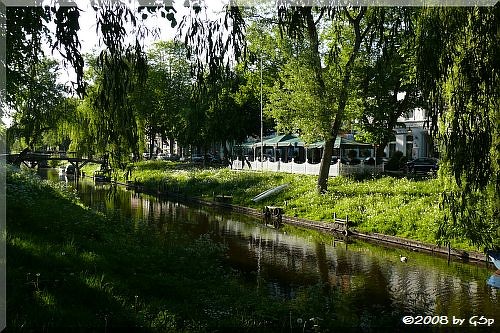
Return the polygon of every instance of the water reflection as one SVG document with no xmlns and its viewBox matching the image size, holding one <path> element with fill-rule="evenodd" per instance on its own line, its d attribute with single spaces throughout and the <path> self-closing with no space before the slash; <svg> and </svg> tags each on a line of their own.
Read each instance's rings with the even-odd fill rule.
<svg viewBox="0 0 500 333">
<path fill-rule="evenodd" d="M 305 288 L 320 285 L 323 295 L 331 295 L 332 291 L 340 292 L 346 315 L 354 311 L 358 323 L 374 321 L 376 317 L 383 321 L 385 316 L 398 319 L 404 314 L 470 317 L 474 315 L 482 315 L 494 319 L 500 325 L 499 276 L 482 267 L 454 262 L 448 265 L 445 259 L 397 249 L 388 249 L 357 241 L 347 247 L 336 244 L 333 238 L 326 242 L 317 242 L 309 236 L 301 236 L 299 232 L 286 232 L 265 227 L 255 218 L 194 205 L 188 205 L 139 194 L 111 185 L 95 185 L 85 177 L 76 184 L 80 196 L 86 205 L 102 211 L 110 212 L 125 221 L 132 221 L 138 229 L 146 224 L 153 227 L 158 234 L 181 233 L 194 239 L 204 234 L 210 234 L 213 239 L 226 245 L 229 265 L 238 270 L 249 285 L 282 299 L 295 299 Z M 399 254 L 410 257 L 408 263 L 400 263 Z"/>
</svg>

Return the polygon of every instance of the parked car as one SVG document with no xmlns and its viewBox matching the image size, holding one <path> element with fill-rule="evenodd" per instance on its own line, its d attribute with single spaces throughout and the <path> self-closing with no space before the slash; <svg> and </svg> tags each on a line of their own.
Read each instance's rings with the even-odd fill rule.
<svg viewBox="0 0 500 333">
<path fill-rule="evenodd" d="M 350 159 L 348 163 L 350 165 L 357 165 L 361 164 L 361 160 L 357 158 L 352 158 L 354 159 Z"/>
<path fill-rule="evenodd" d="M 191 157 L 191 161 L 195 163 L 202 163 L 204 160 L 204 156 L 202 155 L 197 154 L 193 154 Z"/>
<path fill-rule="evenodd" d="M 373 157 L 368 157 L 364 159 L 363 162 L 364 165 L 375 165 L 375 158 Z"/>
<path fill-rule="evenodd" d="M 170 155 L 168 159 L 172 161 L 176 161 L 180 160 L 180 157 L 178 155 L 174 154 L 173 154 L 171 155 Z"/>
<path fill-rule="evenodd" d="M 168 156 L 169 158 L 168 154 L 163 153 L 159 153 L 156 157 L 157 160 L 168 160 Z"/>
<path fill-rule="evenodd" d="M 431 172 L 433 173 L 437 172 L 438 168 L 438 162 L 436 159 L 432 158 L 418 158 L 407 162 L 406 167 L 407 165 L 407 171 L 410 173 L 427 173 Z"/>
<path fill-rule="evenodd" d="M 389 159 L 385 157 L 377 157 L 377 165 L 386 164 L 388 163 Z"/>
</svg>

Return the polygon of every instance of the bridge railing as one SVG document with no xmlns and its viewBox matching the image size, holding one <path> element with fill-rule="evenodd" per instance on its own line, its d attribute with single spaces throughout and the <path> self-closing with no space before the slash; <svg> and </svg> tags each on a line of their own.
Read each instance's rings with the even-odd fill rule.
<svg viewBox="0 0 500 333">
<path fill-rule="evenodd" d="M 21 160 L 38 162 L 44 160 L 88 160 L 97 162 L 102 163 L 104 159 L 102 157 L 90 156 L 85 155 L 77 152 L 71 151 L 30 151 L 28 152 L 20 153 L 16 153 L 6 154 L 6 159 L 8 163 L 12 163 L 16 161 L 21 156 Z"/>
</svg>

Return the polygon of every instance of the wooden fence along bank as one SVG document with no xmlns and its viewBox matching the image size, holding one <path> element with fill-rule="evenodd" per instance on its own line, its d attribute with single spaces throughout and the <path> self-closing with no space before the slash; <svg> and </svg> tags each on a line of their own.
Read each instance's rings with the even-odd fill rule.
<svg viewBox="0 0 500 333">
<path fill-rule="evenodd" d="M 280 215 L 279 222 L 298 227 L 317 230 L 323 232 L 335 234 L 343 238 L 347 236 L 353 236 L 357 238 L 387 245 L 404 247 L 413 250 L 448 256 L 448 258 L 453 257 L 459 258 L 465 261 L 478 261 L 489 262 L 487 256 L 481 253 L 464 251 L 403 238 L 375 233 L 366 234 L 353 230 L 349 227 L 350 223 L 348 216 L 344 219 L 338 219 L 334 213 L 333 222 L 321 222 L 283 215 Z M 261 217 L 266 221 L 266 207 L 262 210 L 234 205 L 226 202 L 216 200 L 212 201 L 208 201 L 199 199 L 191 199 L 201 204 L 226 208 L 233 211 L 255 216 Z M 277 226 L 274 222 L 269 224 Z M 271 218 L 275 218 L 276 214 L 274 214 Z M 277 207 L 268 207 L 272 209 Z"/>
</svg>

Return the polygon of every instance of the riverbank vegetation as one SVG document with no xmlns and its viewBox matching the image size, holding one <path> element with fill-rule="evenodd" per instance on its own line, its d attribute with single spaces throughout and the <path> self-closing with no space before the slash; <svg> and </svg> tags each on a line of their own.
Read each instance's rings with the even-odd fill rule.
<svg viewBox="0 0 500 333">
<path fill-rule="evenodd" d="M 297 288 L 295 296 L 289 300 L 269 295 L 266 288 L 255 288 L 255 284 L 244 279 L 225 262 L 225 247 L 214 242 L 207 234 L 193 242 L 181 235 L 163 232 L 145 222 L 138 229 L 132 221 L 95 212 L 83 206 L 74 192 L 60 183 L 47 182 L 28 172 L 20 172 L 9 168 L 7 176 L 7 251 L 10 259 L 7 263 L 8 325 L 11 329 L 58 330 L 74 331 L 122 328 L 153 332 L 201 332 L 222 329 L 234 331 L 273 331 L 285 329 L 301 330 L 313 318 L 321 317 L 320 327 L 342 327 L 344 332 L 369 323 L 370 327 L 395 327 L 403 313 L 386 303 L 390 310 L 376 319 L 349 311 L 349 306 L 357 302 L 357 291 L 342 293 L 321 284 Z"/>
<path fill-rule="evenodd" d="M 6 130 L 7 147 L 14 150 L 55 148 L 104 159 L 114 168 L 123 170 L 144 156 L 164 153 L 184 155 L 218 153 L 222 159 L 234 160 L 238 145 L 247 139 L 263 139 L 272 132 L 300 134 L 309 143 L 324 142 L 317 183 L 306 182 L 321 194 L 315 197 L 305 191 L 303 204 L 291 204 L 296 213 L 307 216 L 322 202 L 323 218 L 331 213 L 329 206 L 359 207 L 359 220 L 376 221 L 370 228 L 392 233 L 421 234 L 413 224 L 413 213 L 435 215 L 438 222 L 437 239 L 445 245 L 462 238 L 479 247 L 500 248 L 500 155 L 498 109 L 499 84 L 498 49 L 499 4 L 481 7 L 413 7 L 297 6 L 261 4 L 253 8 L 227 6 L 215 17 L 207 19 L 207 9 L 192 3 L 188 13 L 166 6 L 132 8 L 124 3 L 92 5 L 99 45 L 92 54 L 84 55 L 78 36 L 81 8 L 64 6 L 58 0 L 50 7 L 6 7 L 6 106 L 13 124 Z M 397 149 L 408 158 L 423 155 L 440 157 L 440 211 L 425 211 L 424 206 L 433 207 L 423 197 L 398 194 L 395 202 L 383 202 L 382 208 L 375 208 L 379 201 L 364 202 L 362 189 L 357 196 L 339 194 L 328 175 L 336 138 L 349 133 L 374 145 L 378 157 L 394 157 Z M 144 37 L 153 33 L 145 22 L 153 16 L 162 16 L 167 26 L 178 27 L 178 40 L 147 46 Z M 74 70 L 76 81 L 64 86 L 58 83 L 59 67 L 43 46 L 57 51 Z M 425 112 L 427 122 L 414 120 L 401 127 L 400 119 L 419 109 Z M 407 200 L 420 206 L 423 210 L 407 211 L 398 204 Z M 390 182 L 367 186 L 380 186 L 381 191 L 366 198 L 383 197 Z M 409 130 L 405 140 L 395 139 L 395 130 L 404 135 L 404 126 Z M 387 216 L 379 217 L 387 206 L 394 208 Z M 412 127 L 420 127 L 418 138 Z"/>
<path fill-rule="evenodd" d="M 379 178 L 360 180 L 342 177 L 329 178 L 329 192 L 319 195 L 315 189 L 315 176 L 299 175 L 267 172 L 235 171 L 228 169 L 202 169 L 177 163 L 160 161 L 147 161 L 137 163 L 132 176 L 149 191 L 178 193 L 191 197 L 200 197 L 207 200 L 212 200 L 214 195 L 231 195 L 233 204 L 250 207 L 261 208 L 265 205 L 282 206 L 286 215 L 299 217 L 327 223 L 333 221 L 334 212 L 338 218 L 345 219 L 347 215 L 351 221 L 350 226 L 361 232 L 374 232 L 403 237 L 434 244 L 437 240 L 436 236 L 443 213 L 439 206 L 440 194 L 440 179 L 428 178 L 418 179 L 396 178 L 387 176 Z M 251 200 L 254 196 L 276 186 L 287 183 L 291 185 L 284 191 L 257 203 Z M 451 243 L 452 247 L 468 250 L 479 250 L 470 246 L 466 240 L 456 238 Z"/>
<path fill-rule="evenodd" d="M 46 182 L 26 173 L 9 172 L 7 176 L 7 249 L 9 257 L 7 282 L 8 296 L 8 326 L 41 329 L 72 327 L 139 327 L 155 329 L 159 331 L 202 331 L 208 327 L 249 327 L 275 323 L 273 315 L 267 316 L 263 306 L 270 306 L 271 299 L 261 298 L 255 290 L 248 290 L 222 264 L 224 248 L 212 242 L 208 236 L 191 243 L 164 233 L 161 237 L 146 225 L 136 230 L 133 225 L 91 211 L 80 204 L 74 194 L 61 185 Z M 280 301 L 272 300 L 279 310 Z"/>
</svg>

